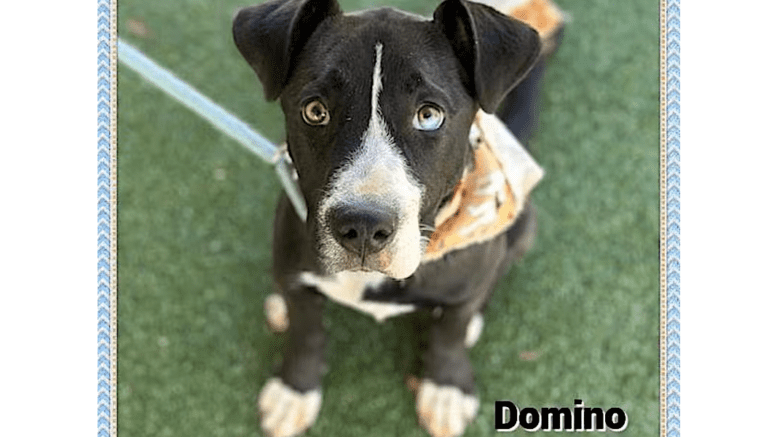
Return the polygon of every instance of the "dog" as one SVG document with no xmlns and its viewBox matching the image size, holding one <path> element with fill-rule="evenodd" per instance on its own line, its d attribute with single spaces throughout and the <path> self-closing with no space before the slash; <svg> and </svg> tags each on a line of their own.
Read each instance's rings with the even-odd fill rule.
<svg viewBox="0 0 777 437">
<path fill-rule="evenodd" d="M 482 328 L 482 312 L 499 277 L 530 248 L 536 231 L 536 215 L 527 195 L 543 173 L 493 115 L 506 95 L 528 74 L 541 55 L 541 37 L 533 27 L 509 17 L 488 6 L 463 0 L 443 0 L 430 19 L 386 7 L 345 14 L 335 0 L 274 0 L 238 11 L 233 23 L 233 37 L 239 51 L 258 76 L 268 101 L 279 99 L 285 117 L 287 151 L 309 214 L 304 221 L 297 215 L 288 197 L 282 194 L 276 209 L 273 239 L 273 276 L 280 293 L 267 302 L 277 330 L 287 331 L 287 344 L 279 374 L 264 385 L 258 400 L 263 432 L 272 437 L 299 435 L 314 423 L 321 405 L 325 339 L 322 315 L 326 298 L 374 316 L 378 320 L 415 311 L 429 311 L 428 348 L 423 355 L 424 372 L 415 396 L 419 423 L 434 437 L 460 435 L 479 409 L 473 370 L 466 352 Z M 496 179 L 488 176 L 494 167 L 507 167 Z M 504 164 L 506 155 L 521 165 Z M 477 207 L 461 206 L 474 198 Z"/>
</svg>

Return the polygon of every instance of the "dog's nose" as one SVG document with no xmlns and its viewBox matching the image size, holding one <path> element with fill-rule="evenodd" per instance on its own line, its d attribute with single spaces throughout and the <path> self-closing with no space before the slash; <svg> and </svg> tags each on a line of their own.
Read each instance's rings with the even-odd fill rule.
<svg viewBox="0 0 777 437">
<path fill-rule="evenodd" d="M 346 249 L 363 257 L 368 254 L 375 253 L 384 248 L 392 238 L 395 230 L 396 216 L 385 209 L 375 205 L 365 205 L 357 207 L 349 206 L 335 208 L 329 212 L 329 223 L 330 229 L 337 241 Z"/>
</svg>

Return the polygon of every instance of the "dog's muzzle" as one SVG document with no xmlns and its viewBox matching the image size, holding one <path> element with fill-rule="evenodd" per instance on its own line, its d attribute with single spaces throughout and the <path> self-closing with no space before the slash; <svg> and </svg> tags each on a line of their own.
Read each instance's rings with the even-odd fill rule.
<svg viewBox="0 0 777 437">
<path fill-rule="evenodd" d="M 322 228 L 319 235 L 320 251 L 325 272 L 332 274 L 342 271 L 367 271 L 381 273 L 396 279 L 402 279 L 411 275 L 420 263 L 423 245 L 419 229 L 418 212 L 420 201 L 420 189 L 411 190 L 409 186 L 394 193 L 386 192 L 378 194 L 360 195 L 345 189 L 336 191 L 325 201 L 323 210 L 319 212 L 320 221 Z"/>
</svg>

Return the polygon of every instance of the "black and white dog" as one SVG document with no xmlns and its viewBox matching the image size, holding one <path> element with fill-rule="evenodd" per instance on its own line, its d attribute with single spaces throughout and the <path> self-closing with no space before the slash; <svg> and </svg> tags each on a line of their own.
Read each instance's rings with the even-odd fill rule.
<svg viewBox="0 0 777 437">
<path fill-rule="evenodd" d="M 528 249 L 535 231 L 535 217 L 527 199 L 512 200 L 515 214 L 504 229 L 457 250 L 429 251 L 441 226 L 460 209 L 462 180 L 477 172 L 474 162 L 478 140 L 471 138 L 476 117 L 496 112 L 501 101 L 530 70 L 540 54 L 540 39 L 536 30 L 485 5 L 461 0 L 443 0 L 430 20 L 390 8 L 381 8 L 345 15 L 335 0 L 275 0 L 239 11 L 233 23 L 234 43 L 261 80 L 267 100 L 280 99 L 286 122 L 288 148 L 309 213 L 305 222 L 297 216 L 288 198 L 283 195 L 277 207 L 273 241 L 274 277 L 286 307 L 288 343 L 279 375 L 268 382 L 258 399 L 264 433 L 273 436 L 295 436 L 311 426 L 320 409 L 325 337 L 321 314 L 326 297 L 382 319 L 415 310 L 431 311 L 428 350 L 423 354 L 424 372 L 417 395 L 416 407 L 420 422 L 434 437 L 460 435 L 478 410 L 473 371 L 465 351 L 482 322 L 481 312 L 498 278 Z M 497 183 L 496 208 L 506 203 L 503 187 Z"/>
</svg>

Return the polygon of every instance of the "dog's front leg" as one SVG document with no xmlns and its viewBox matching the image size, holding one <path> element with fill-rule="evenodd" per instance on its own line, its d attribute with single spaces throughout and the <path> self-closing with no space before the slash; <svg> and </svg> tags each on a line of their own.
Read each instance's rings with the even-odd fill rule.
<svg viewBox="0 0 777 437">
<path fill-rule="evenodd" d="M 287 437 L 299 435 L 312 425 L 317 417 L 322 401 L 321 380 L 325 365 L 324 359 L 325 337 L 322 321 L 323 313 L 324 297 L 312 288 L 298 286 L 286 292 L 285 297 L 288 313 L 287 343 L 280 375 L 268 381 L 259 396 L 259 406 L 262 428 L 268 437 Z"/>
<path fill-rule="evenodd" d="M 416 408 L 420 423 L 433 437 L 449 437 L 461 435 L 465 428 L 476 416 L 479 404 L 475 392 L 474 373 L 466 352 L 465 340 L 468 326 L 475 314 L 472 303 L 444 308 L 440 317 L 432 322 L 429 334 L 429 347 L 424 356 L 425 376 L 418 390 L 416 401 Z"/>
</svg>

